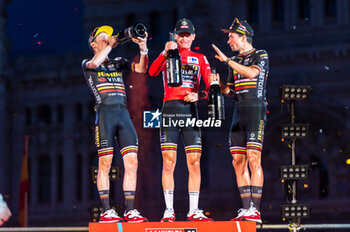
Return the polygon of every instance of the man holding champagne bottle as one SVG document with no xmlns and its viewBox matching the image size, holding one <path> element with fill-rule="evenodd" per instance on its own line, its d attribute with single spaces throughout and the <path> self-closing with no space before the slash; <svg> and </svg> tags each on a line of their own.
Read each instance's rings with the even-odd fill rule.
<svg viewBox="0 0 350 232">
<path fill-rule="evenodd" d="M 196 36 L 193 24 L 189 19 L 181 19 L 176 24 L 174 32 L 176 42 L 172 41 L 167 42 L 164 49 L 155 61 L 151 65 L 149 71 L 149 75 L 153 77 L 158 76 L 161 71 L 163 73 L 164 93 L 162 113 L 162 118 L 171 117 L 180 120 L 185 120 L 188 118 L 197 118 L 198 116 L 196 101 L 207 98 L 209 92 L 205 91 L 198 92 L 200 81 L 202 77 L 208 90 L 209 84 L 210 67 L 206 58 L 203 54 L 197 53 L 191 51 L 191 46 Z M 171 222 L 175 221 L 175 214 L 173 206 L 174 188 L 174 172 L 177 156 L 177 146 L 178 140 L 181 134 L 185 146 L 186 158 L 189 175 L 188 183 L 189 199 L 189 211 L 187 215 L 187 220 L 192 221 L 211 221 L 213 220 L 205 216 L 202 210 L 198 209 L 199 196 L 201 180 L 200 165 L 201 149 L 202 151 L 200 127 L 181 127 L 180 125 L 168 127 L 161 125 L 161 135 L 160 135 L 163 160 L 162 182 L 166 207 L 162 220 L 162 222 Z M 178 64 L 181 64 L 181 70 L 176 70 Z M 176 62 L 176 56 L 180 59 Z M 178 73 L 181 75 L 180 82 Z"/>
<path fill-rule="evenodd" d="M 98 167 L 97 186 L 103 210 L 100 216 L 100 222 L 105 223 L 120 222 L 124 221 L 129 222 L 147 222 L 147 218 L 143 217 L 134 207 L 135 189 L 136 191 L 138 161 L 137 157 L 138 149 L 138 140 L 136 132 L 127 109 L 126 94 L 122 71 L 131 71 L 139 73 L 146 73 L 148 64 L 147 31 L 144 36 L 130 39 L 139 46 L 140 52 L 140 58 L 138 62 L 131 62 L 124 58 L 120 57 L 113 59 L 109 59 L 108 54 L 119 44 L 117 36 L 112 36 L 113 32 L 113 28 L 106 25 L 94 29 L 89 38 L 89 45 L 94 55 L 92 59 L 85 59 L 82 63 L 82 67 L 86 81 L 91 91 L 94 95 L 96 104 L 95 108 L 96 112 L 95 141 L 97 149 L 99 162 Z M 118 142 L 123 160 L 125 173 L 124 174 L 123 187 L 125 199 L 125 208 L 124 217 L 119 216 L 114 210 L 110 208 L 109 195 L 110 190 L 109 175 L 114 153 L 114 144 Z"/>
</svg>

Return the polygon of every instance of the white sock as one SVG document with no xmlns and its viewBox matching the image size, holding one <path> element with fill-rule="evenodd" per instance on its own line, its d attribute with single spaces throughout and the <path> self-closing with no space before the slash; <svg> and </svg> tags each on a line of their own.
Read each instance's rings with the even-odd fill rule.
<svg viewBox="0 0 350 232">
<path fill-rule="evenodd" d="M 167 210 L 168 209 L 173 209 L 173 202 L 174 194 L 174 190 L 170 189 L 166 190 L 164 190 L 164 197 Z"/>
<path fill-rule="evenodd" d="M 199 195 L 199 191 L 190 191 L 189 194 L 190 205 L 189 209 L 189 213 L 191 214 L 195 211 L 194 210 L 198 209 Z"/>
</svg>

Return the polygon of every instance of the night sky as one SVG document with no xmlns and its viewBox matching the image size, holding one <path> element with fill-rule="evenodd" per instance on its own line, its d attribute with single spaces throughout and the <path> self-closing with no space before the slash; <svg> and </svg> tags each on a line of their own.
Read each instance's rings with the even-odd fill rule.
<svg viewBox="0 0 350 232">
<path fill-rule="evenodd" d="M 60 54 L 69 51 L 82 51 L 84 47 L 83 34 L 83 7 L 82 0 L 25 0 L 12 0 L 7 9 L 8 23 L 7 29 L 11 45 L 11 50 L 10 55 L 15 56 L 21 55 L 30 56 Z"/>
</svg>

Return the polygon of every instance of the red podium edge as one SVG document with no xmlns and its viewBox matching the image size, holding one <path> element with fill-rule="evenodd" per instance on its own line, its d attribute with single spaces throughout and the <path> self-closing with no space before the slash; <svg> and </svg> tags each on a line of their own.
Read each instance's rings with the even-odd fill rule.
<svg viewBox="0 0 350 232">
<path fill-rule="evenodd" d="M 222 232 L 256 232 L 256 223 L 249 221 L 241 221 L 237 222 L 227 221 L 203 222 L 156 222 L 134 223 L 95 223 L 93 222 L 89 223 L 89 232 L 169 232 L 184 232 L 189 230 L 192 232 L 190 229 L 197 229 L 192 231 L 201 232 L 213 232 L 217 231 Z"/>
</svg>

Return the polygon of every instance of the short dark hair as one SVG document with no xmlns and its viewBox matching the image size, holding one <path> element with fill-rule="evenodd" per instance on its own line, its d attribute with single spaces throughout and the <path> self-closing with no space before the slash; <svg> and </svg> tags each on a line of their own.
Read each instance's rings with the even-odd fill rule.
<svg viewBox="0 0 350 232">
<path fill-rule="evenodd" d="M 253 40 L 252 37 L 246 36 L 247 42 L 252 45 Z M 244 34 L 237 33 L 235 34 L 238 34 L 239 37 L 242 37 L 243 35 Z"/>
</svg>

